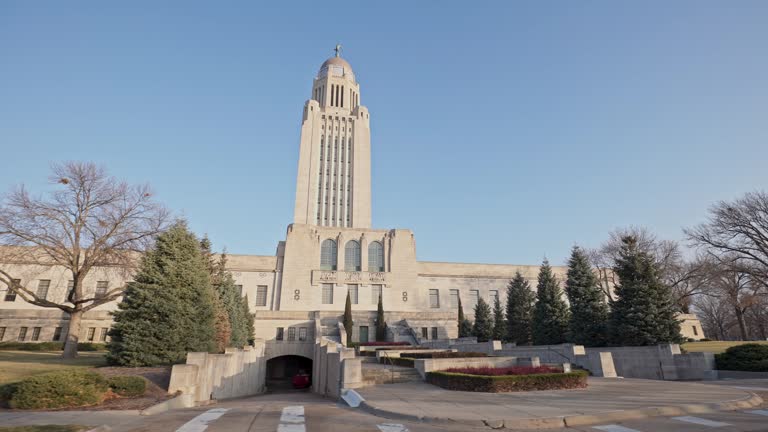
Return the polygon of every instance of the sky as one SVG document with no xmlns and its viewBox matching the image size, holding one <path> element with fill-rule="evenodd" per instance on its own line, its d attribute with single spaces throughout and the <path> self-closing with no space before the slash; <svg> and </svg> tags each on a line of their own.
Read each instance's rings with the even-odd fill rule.
<svg viewBox="0 0 768 432">
<path fill-rule="evenodd" d="M 706 221 L 708 208 L 718 200 L 730 200 L 768 185 L 768 1 L 612 1 L 384 2 L 12 1 L 0 1 L 0 192 L 22 183 L 40 195 L 50 190 L 47 179 L 51 162 L 79 160 L 101 163 L 116 177 L 153 186 L 157 197 L 200 234 L 208 234 L 216 247 L 234 253 L 271 255 L 292 221 L 301 114 L 319 66 L 340 42 L 361 86 L 361 101 L 371 112 L 373 224 L 377 228 L 409 228 L 415 232 L 419 260 L 517 264 L 564 263 L 573 245 L 595 247 L 619 226 L 645 226 L 663 239 L 684 240 L 682 228 Z"/>
</svg>

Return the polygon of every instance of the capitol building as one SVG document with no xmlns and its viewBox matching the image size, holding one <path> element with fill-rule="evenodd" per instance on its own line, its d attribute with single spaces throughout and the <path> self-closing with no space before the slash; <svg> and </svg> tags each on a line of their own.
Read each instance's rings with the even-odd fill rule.
<svg viewBox="0 0 768 432">
<path fill-rule="evenodd" d="M 277 244 L 275 256 L 228 255 L 228 266 L 255 316 L 255 337 L 268 341 L 269 357 L 290 353 L 301 355 L 302 346 L 312 349 L 309 342 L 320 336 L 334 338 L 340 335 L 338 324 L 348 292 L 351 298 L 354 322 L 353 340 L 362 342 L 374 340 L 377 302 L 381 295 L 388 327 L 388 339 L 416 342 L 457 337 L 457 313 L 459 298 L 469 318 L 479 298 L 492 303 L 497 296 L 504 303 L 507 283 L 519 272 L 535 287 L 539 265 L 480 264 L 419 261 L 416 254 L 416 236 L 411 230 L 400 228 L 376 228 L 371 226 L 371 117 L 364 101 L 361 87 L 350 64 L 341 56 L 337 47 L 336 55 L 323 62 L 313 80 L 310 99 L 305 102 L 302 114 L 293 222 L 287 227 L 284 241 Z M 63 340 L 67 316 L 59 310 L 34 306 L 0 286 L 0 340 L 39 341 Z M 70 282 L 62 267 L 25 272 L 30 279 L 23 282 L 45 296 L 63 302 Z M 110 302 L 87 312 L 82 323 L 81 341 L 105 341 L 111 322 L 110 311 L 116 309 L 117 302 Z M 125 283 L 125 275 L 106 268 L 94 270 L 85 281 L 85 290 L 96 294 Z M 684 337 L 703 338 L 696 316 L 686 315 L 682 326 Z M 24 263 L 0 263 L 23 275 Z M 553 271 L 561 282 L 565 279 L 566 268 L 554 266 Z M 293 351 L 285 349 L 292 342 L 297 343 Z"/>
</svg>

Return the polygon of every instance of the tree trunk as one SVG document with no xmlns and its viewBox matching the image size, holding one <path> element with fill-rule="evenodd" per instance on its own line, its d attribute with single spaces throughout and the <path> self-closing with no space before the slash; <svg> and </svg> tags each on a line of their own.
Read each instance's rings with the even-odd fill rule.
<svg viewBox="0 0 768 432">
<path fill-rule="evenodd" d="M 737 306 L 735 309 L 735 313 L 737 320 L 739 328 L 741 338 L 742 342 L 748 340 L 748 335 L 745 322 L 743 310 Z"/>
<path fill-rule="evenodd" d="M 67 359 L 72 359 L 77 357 L 77 348 L 81 327 L 81 323 L 83 312 L 78 309 L 70 314 L 69 324 L 65 343 L 62 358 Z"/>
</svg>

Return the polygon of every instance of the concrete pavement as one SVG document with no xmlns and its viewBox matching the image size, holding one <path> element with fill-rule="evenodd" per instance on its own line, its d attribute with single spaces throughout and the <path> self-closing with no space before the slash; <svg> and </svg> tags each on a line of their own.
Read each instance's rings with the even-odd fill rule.
<svg viewBox="0 0 768 432">
<path fill-rule="evenodd" d="M 450 391 L 421 382 L 382 385 L 357 389 L 366 401 L 360 406 L 372 413 L 389 418 L 465 424 L 471 426 L 482 426 L 516 428 L 544 428 L 603 423 L 607 420 L 623 420 L 662 416 L 685 415 L 691 413 L 711 412 L 720 410 L 747 409 L 763 401 L 747 390 L 725 386 L 715 386 L 702 383 L 627 379 L 590 378 L 588 389 L 510 393 L 483 393 Z"/>
</svg>

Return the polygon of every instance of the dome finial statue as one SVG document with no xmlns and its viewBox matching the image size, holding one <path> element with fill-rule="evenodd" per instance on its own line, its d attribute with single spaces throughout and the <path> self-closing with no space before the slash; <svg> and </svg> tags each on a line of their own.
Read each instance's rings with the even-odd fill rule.
<svg viewBox="0 0 768 432">
<path fill-rule="evenodd" d="M 342 46 L 341 44 L 337 44 L 334 49 L 335 53 L 335 57 L 340 57 L 341 49 L 342 51 Z"/>
</svg>

